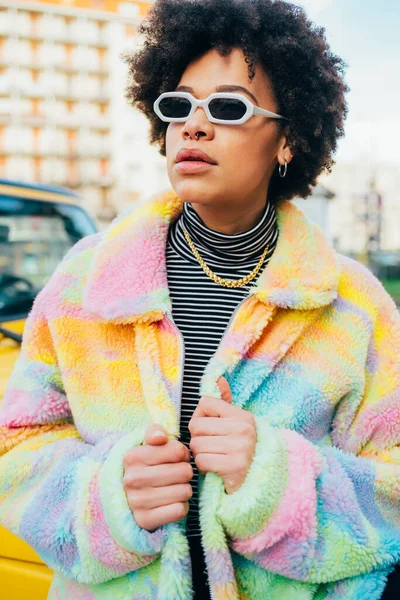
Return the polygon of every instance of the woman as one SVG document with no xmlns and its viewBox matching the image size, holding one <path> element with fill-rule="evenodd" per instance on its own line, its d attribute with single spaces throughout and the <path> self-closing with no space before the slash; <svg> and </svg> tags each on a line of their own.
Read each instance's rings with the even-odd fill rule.
<svg viewBox="0 0 400 600">
<path fill-rule="evenodd" d="M 132 77 L 126 94 L 150 119 L 152 140 L 165 156 L 173 191 L 152 198 L 112 223 L 106 232 L 87 237 L 72 249 L 36 301 L 27 323 L 22 351 L 1 406 L 3 453 L 0 463 L 0 521 L 30 543 L 56 572 L 50 599 L 247 599 L 379 599 L 400 556 L 399 491 L 400 319 L 393 302 L 367 268 L 335 252 L 319 229 L 291 204 L 290 198 L 309 195 L 321 171 L 329 170 L 346 114 L 343 62 L 329 51 L 323 30 L 314 26 L 299 7 L 277 0 L 158 0 L 141 29 L 145 44 L 127 59 Z"/>
</svg>

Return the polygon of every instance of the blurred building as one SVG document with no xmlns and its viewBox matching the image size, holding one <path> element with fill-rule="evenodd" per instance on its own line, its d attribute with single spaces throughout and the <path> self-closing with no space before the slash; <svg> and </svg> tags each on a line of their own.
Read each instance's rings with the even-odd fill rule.
<svg viewBox="0 0 400 600">
<path fill-rule="evenodd" d="M 40 1 L 0 0 L 0 177 L 65 185 L 80 192 L 100 218 L 108 220 L 125 205 L 166 185 L 165 160 L 148 143 L 148 128 L 146 119 L 129 105 L 124 96 L 127 79 L 127 68 L 120 56 L 122 52 L 133 50 L 137 44 L 137 28 L 152 2 L 122 2 L 115 0 L 46 0 Z"/>
<path fill-rule="evenodd" d="M 338 163 L 334 166 L 331 174 L 320 178 L 320 182 L 334 192 L 335 198 L 331 205 L 330 215 L 330 234 L 336 248 L 342 252 L 353 254 L 361 260 L 369 254 L 381 251 L 400 251 L 400 172 L 397 165 L 389 163 L 383 164 L 360 160 L 353 162 L 344 162 Z"/>
<path fill-rule="evenodd" d="M 329 239 L 332 240 L 331 223 L 332 201 L 336 195 L 333 192 L 322 185 L 318 184 L 313 190 L 311 195 L 305 199 L 302 198 L 293 200 L 293 203 L 297 205 L 313 222 L 317 224 Z"/>
</svg>

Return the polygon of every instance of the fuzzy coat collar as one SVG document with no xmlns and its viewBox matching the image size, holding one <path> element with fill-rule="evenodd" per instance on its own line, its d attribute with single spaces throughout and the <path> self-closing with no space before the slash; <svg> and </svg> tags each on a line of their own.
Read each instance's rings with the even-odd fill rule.
<svg viewBox="0 0 400 600">
<path fill-rule="evenodd" d="M 181 213 L 183 204 L 175 192 L 169 191 L 152 197 L 144 202 L 139 203 L 129 214 L 122 215 L 111 223 L 94 252 L 83 295 L 83 308 L 104 320 L 124 323 L 157 321 L 166 313 L 171 313 L 172 309 L 167 282 L 165 251 L 169 224 Z M 302 211 L 289 201 L 285 201 L 276 207 L 279 235 L 276 248 L 268 264 L 250 291 L 261 302 L 279 307 L 303 310 L 313 309 L 329 304 L 337 297 L 340 269 L 336 253 L 320 229 L 308 219 Z"/>
</svg>

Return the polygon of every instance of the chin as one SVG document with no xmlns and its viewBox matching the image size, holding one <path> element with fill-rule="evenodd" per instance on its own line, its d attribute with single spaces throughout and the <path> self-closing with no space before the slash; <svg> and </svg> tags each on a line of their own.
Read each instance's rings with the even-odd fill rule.
<svg viewBox="0 0 400 600">
<path fill-rule="evenodd" d="M 175 192 L 183 202 L 188 203 L 210 204 L 215 203 L 216 198 L 215 187 L 215 183 L 206 182 L 204 178 L 193 176 L 191 177 L 181 178 L 170 182 Z"/>
</svg>

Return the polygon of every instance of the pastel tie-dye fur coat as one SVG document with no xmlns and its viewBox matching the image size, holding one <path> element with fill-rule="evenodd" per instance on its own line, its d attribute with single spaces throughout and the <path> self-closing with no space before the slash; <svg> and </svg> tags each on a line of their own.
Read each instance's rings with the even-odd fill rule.
<svg viewBox="0 0 400 600">
<path fill-rule="evenodd" d="M 376 600 L 381 597 L 388 574 L 400 559 L 400 318 L 394 304 L 377 279 L 359 263 L 334 252 L 321 231 L 289 201 L 277 207 L 279 238 L 273 257 L 246 300 L 239 306 L 217 351 L 203 375 L 201 394 L 218 395 L 217 378 L 224 374 L 232 388 L 234 403 L 256 415 L 258 439 L 254 460 L 242 488 L 228 496 L 219 477 L 208 473 L 201 485 L 200 512 L 203 542 L 213 595 L 216 600 Z M 151 422 L 162 423 L 172 436 L 178 437 L 183 353 L 181 338 L 170 317 L 171 307 L 166 278 L 165 249 L 168 224 L 181 212 L 181 202 L 172 191 L 146 201 L 112 223 L 106 231 L 86 237 L 73 247 L 37 298 L 26 324 L 22 353 L 9 382 L 1 408 L 0 453 L 0 523 L 26 540 L 56 573 L 49 597 L 53 600 L 183 600 L 191 599 L 191 569 L 183 522 L 170 524 L 150 533 L 136 525 L 124 495 L 122 458 L 127 450 L 142 443 L 145 430 Z"/>
</svg>

